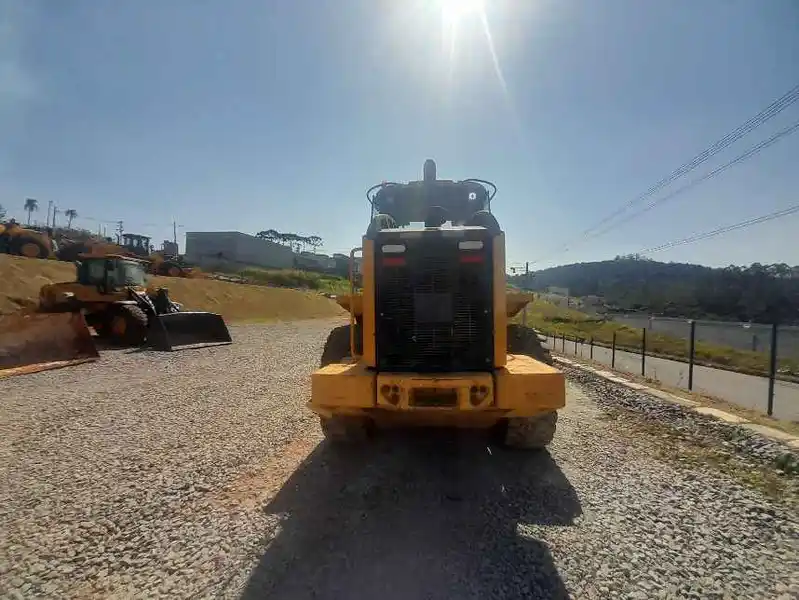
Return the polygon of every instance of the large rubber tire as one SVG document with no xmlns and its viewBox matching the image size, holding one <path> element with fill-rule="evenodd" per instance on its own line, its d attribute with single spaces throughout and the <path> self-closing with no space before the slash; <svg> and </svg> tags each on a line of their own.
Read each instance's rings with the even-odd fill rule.
<svg viewBox="0 0 799 600">
<path fill-rule="evenodd" d="M 341 362 L 348 358 L 351 358 L 350 345 L 350 325 L 343 325 L 333 329 L 329 334 L 323 350 L 319 366 L 323 367 L 329 364 Z M 362 341 L 360 324 L 356 323 L 356 352 L 362 353 Z"/>
<path fill-rule="evenodd" d="M 80 259 L 78 255 L 91 252 L 89 246 L 83 242 L 73 242 L 75 243 L 70 243 L 64 246 L 57 251 L 56 256 L 58 260 L 68 262 L 74 262 Z"/>
<path fill-rule="evenodd" d="M 158 272 L 157 274 L 162 276 L 177 277 L 186 277 L 183 268 L 177 263 L 173 261 L 166 261 L 161 263 L 160 263 L 157 270 Z"/>
<path fill-rule="evenodd" d="M 334 443 L 356 443 L 363 442 L 369 439 L 372 429 L 370 420 L 364 417 L 339 415 L 331 417 L 320 417 L 320 422 L 323 433 L 326 439 Z"/>
<path fill-rule="evenodd" d="M 539 361 L 551 365 L 555 364 L 549 351 L 542 346 L 537 334 L 533 329 L 517 324 L 509 324 L 507 327 L 507 351 L 511 354 L 519 354 L 529 356 Z"/>
<path fill-rule="evenodd" d="M 145 342 L 147 334 L 148 324 L 148 318 L 145 312 L 137 306 L 133 305 L 117 305 L 112 308 L 109 317 L 109 328 L 112 341 L 120 345 L 129 346 L 140 346 Z"/>
<path fill-rule="evenodd" d="M 538 450 L 543 449 L 552 442 L 556 431 L 558 412 L 552 411 L 534 417 L 518 418 L 511 418 L 505 423 L 503 445 L 510 448 L 529 450 Z"/>
<path fill-rule="evenodd" d="M 30 258 L 37 258 L 44 259 L 48 257 L 50 253 L 49 249 L 39 240 L 33 237 L 23 236 L 13 237 L 9 245 L 10 254 L 14 255 L 23 256 Z"/>
</svg>

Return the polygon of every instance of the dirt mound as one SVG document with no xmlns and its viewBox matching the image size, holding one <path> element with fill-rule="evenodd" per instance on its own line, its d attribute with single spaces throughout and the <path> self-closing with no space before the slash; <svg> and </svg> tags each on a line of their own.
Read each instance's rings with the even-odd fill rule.
<svg viewBox="0 0 799 600">
<path fill-rule="evenodd" d="M 208 279 L 192 279 L 161 277 L 152 277 L 154 285 L 168 288 L 171 297 L 184 305 L 185 309 L 217 312 L 230 321 L 288 320 L 293 319 L 329 317 L 346 314 L 335 302 L 316 292 L 303 291 L 233 283 Z M 29 259 L 0 254 L 0 314 L 12 313 L 22 308 L 37 305 L 40 286 L 50 283 L 74 280 L 75 268 L 71 263 L 50 260 Z"/>
</svg>

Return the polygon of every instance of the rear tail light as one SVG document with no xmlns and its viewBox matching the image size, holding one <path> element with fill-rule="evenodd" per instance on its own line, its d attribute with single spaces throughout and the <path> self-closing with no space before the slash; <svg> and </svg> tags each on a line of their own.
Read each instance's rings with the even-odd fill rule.
<svg viewBox="0 0 799 600">
<path fill-rule="evenodd" d="M 393 267 L 404 266 L 406 263 L 406 259 L 403 257 L 397 257 L 391 256 L 393 257 L 383 257 L 381 262 L 382 266 L 387 267 Z"/>
</svg>

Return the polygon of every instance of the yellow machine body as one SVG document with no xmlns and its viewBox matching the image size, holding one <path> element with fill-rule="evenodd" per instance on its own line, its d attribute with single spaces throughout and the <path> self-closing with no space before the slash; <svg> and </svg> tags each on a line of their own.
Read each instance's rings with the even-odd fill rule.
<svg viewBox="0 0 799 600">
<path fill-rule="evenodd" d="M 0 224 L 0 252 L 31 258 L 47 259 L 53 257 L 53 244 L 48 234 L 37 230 L 24 228 L 18 224 L 12 222 L 5 224 Z"/>
<path fill-rule="evenodd" d="M 507 290 L 504 234 L 490 209 L 497 186 L 479 178 L 457 181 L 437 179 L 435 161 L 426 160 L 423 180 L 403 184 L 384 182 L 367 191 L 373 217 L 359 247 L 350 254 L 350 293 L 336 299 L 349 312 L 350 324 L 332 329 L 326 342 L 319 369 L 312 373 L 309 408 L 319 415 L 325 436 L 336 441 L 363 437 L 373 426 L 440 426 L 494 429 L 505 446 L 532 449 L 544 448 L 554 437 L 558 410 L 566 405 L 565 379 L 533 330 L 510 321 L 533 297 Z M 362 291 L 355 290 L 357 251 L 362 253 L 359 273 Z"/>
<path fill-rule="evenodd" d="M 104 311 L 114 303 L 126 300 L 128 296 L 128 289 L 143 293 L 153 293 L 156 289 L 152 286 L 131 285 L 123 287 L 103 289 L 97 286 L 75 281 L 69 282 L 59 282 L 45 285 L 40 288 L 39 299 L 39 308 L 43 311 L 49 311 L 68 302 L 73 303 L 78 303 L 85 314 Z M 146 262 L 124 254 L 110 253 L 104 253 L 99 245 L 93 250 L 79 257 L 86 259 L 125 260 L 146 263 Z"/>
<path fill-rule="evenodd" d="M 494 364 L 484 372 L 448 373 L 397 373 L 376 371 L 374 264 L 374 241 L 364 238 L 362 242 L 362 271 L 363 291 L 336 297 L 337 303 L 350 312 L 352 323 L 360 323 L 362 352 L 348 361 L 323 366 L 311 375 L 312 393 L 308 407 L 324 419 L 342 415 L 368 417 L 381 427 L 404 426 L 444 426 L 474 428 L 490 428 L 503 419 L 531 417 L 563 408 L 565 404 L 565 376 L 559 369 L 525 355 L 507 353 L 507 334 L 508 320 L 520 312 L 532 299 L 532 294 L 507 291 L 505 277 L 504 234 L 494 237 L 493 265 L 494 341 Z"/>
<path fill-rule="evenodd" d="M 312 399 L 308 407 L 321 416 L 350 415 L 368 417 L 382 427 L 401 426 L 445 426 L 475 428 L 489 428 L 504 418 L 517 417 L 533 417 L 541 413 L 559 409 L 565 405 L 565 387 L 563 373 L 555 368 L 523 355 L 509 355 L 507 365 L 492 372 L 435 374 L 377 373 L 369 369 L 361 362 L 331 364 L 316 370 L 312 376 Z"/>
</svg>

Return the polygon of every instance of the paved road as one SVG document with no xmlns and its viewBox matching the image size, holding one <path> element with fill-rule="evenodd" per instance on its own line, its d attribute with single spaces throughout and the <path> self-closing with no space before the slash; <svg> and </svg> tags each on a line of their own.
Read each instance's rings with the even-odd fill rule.
<svg viewBox="0 0 799 600">
<path fill-rule="evenodd" d="M 693 391 L 703 392 L 748 409 L 753 409 L 766 413 L 768 393 L 768 379 L 724 370 L 695 365 L 694 372 Z M 688 363 L 647 356 L 646 361 L 646 376 L 672 386 L 688 389 Z M 774 416 L 780 419 L 799 420 L 799 385 L 789 382 L 775 381 Z M 617 350 L 615 366 L 617 370 L 641 375 L 641 355 L 629 352 Z M 612 356 L 611 349 L 595 346 L 593 358 L 597 361 L 610 366 Z M 578 344 L 576 356 L 589 357 L 589 344 Z M 575 355 L 575 344 L 567 340 L 565 347 L 565 356 Z M 556 347 L 560 352 L 562 347 L 559 340 Z M 551 340 L 546 347 L 552 348 Z"/>
</svg>

